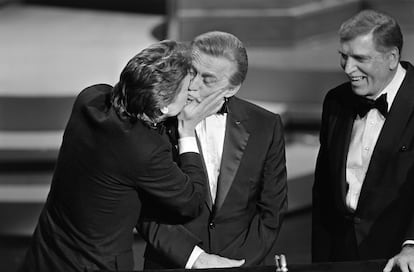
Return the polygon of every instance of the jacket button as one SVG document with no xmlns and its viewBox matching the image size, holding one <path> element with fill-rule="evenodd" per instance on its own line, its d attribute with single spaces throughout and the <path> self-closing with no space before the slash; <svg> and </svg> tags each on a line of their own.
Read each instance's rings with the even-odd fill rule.
<svg viewBox="0 0 414 272">
<path fill-rule="evenodd" d="M 404 145 L 402 146 L 401 146 L 400 150 L 402 151 L 406 151 L 407 149 L 408 148 Z"/>
<path fill-rule="evenodd" d="M 215 223 L 214 222 L 210 222 L 209 224 L 209 228 L 212 229 L 216 228 L 215 227 Z"/>
</svg>

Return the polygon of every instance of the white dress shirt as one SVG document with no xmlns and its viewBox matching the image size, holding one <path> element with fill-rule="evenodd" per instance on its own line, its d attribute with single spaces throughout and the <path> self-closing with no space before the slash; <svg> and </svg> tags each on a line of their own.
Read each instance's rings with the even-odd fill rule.
<svg viewBox="0 0 414 272">
<path fill-rule="evenodd" d="M 201 149 L 207 173 L 211 195 L 213 203 L 214 203 L 216 197 L 218 177 L 219 176 L 222 156 L 224 143 L 226 121 L 227 113 L 223 114 L 217 114 L 207 117 L 196 126 L 196 133 Z M 195 246 L 185 266 L 186 269 L 191 269 L 193 265 L 199 256 L 204 250 L 197 246 Z M 195 149 L 192 143 L 187 143 L 184 137 L 184 142 L 179 143 L 179 148 L 182 148 L 187 151 Z"/>
<path fill-rule="evenodd" d="M 370 161 L 374 149 L 385 120 L 381 113 L 376 109 L 371 109 L 362 119 L 358 114 L 354 122 L 351 137 L 346 166 L 346 180 L 349 186 L 349 187 L 346 197 L 346 205 L 353 211 L 355 211 L 358 204 L 361 189 Z M 395 76 L 387 86 L 378 94 L 376 98 L 385 93 L 387 94 L 388 111 L 389 111 L 396 95 L 404 79 L 406 72 L 404 68 L 399 63 Z"/>
<path fill-rule="evenodd" d="M 218 177 L 219 176 L 223 149 L 225 132 L 226 120 L 226 114 L 217 114 L 209 116 L 202 121 L 196 126 L 196 132 L 199 142 L 201 146 L 202 154 L 205 164 L 209 182 L 211 195 L 213 203 L 214 203 L 216 197 Z"/>
</svg>

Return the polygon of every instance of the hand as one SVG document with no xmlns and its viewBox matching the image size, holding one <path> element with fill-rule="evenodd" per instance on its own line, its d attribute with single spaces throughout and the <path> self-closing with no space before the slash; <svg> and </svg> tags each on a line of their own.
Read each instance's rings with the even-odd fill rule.
<svg viewBox="0 0 414 272">
<path fill-rule="evenodd" d="M 218 255 L 210 254 L 204 252 L 199 255 L 199 256 L 194 263 L 192 268 L 198 269 L 209 268 L 221 268 L 238 267 L 242 266 L 245 262 L 245 260 L 236 260 L 223 257 L 222 257 Z"/>
<path fill-rule="evenodd" d="M 400 253 L 389 260 L 383 270 L 383 272 L 390 272 L 394 266 L 398 266 L 402 272 L 407 272 L 414 271 L 414 245 L 405 245 L 402 249 Z"/>
<path fill-rule="evenodd" d="M 204 119 L 209 116 L 217 112 L 222 106 L 224 102 L 224 98 L 228 93 L 228 91 L 221 90 L 213 93 L 200 102 L 193 100 L 185 106 L 178 116 L 178 128 L 180 137 L 190 136 L 194 136 L 194 130 L 197 124 Z"/>
</svg>

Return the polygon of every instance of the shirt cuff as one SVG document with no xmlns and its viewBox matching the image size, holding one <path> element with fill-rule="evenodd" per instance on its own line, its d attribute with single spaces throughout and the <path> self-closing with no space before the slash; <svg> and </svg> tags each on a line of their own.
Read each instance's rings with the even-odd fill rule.
<svg viewBox="0 0 414 272">
<path fill-rule="evenodd" d="M 193 266 L 195 262 L 200 255 L 200 254 L 204 252 L 204 250 L 197 246 L 195 246 L 185 266 L 185 269 L 192 269 Z"/>
<path fill-rule="evenodd" d="M 406 240 L 403 244 L 402 246 L 404 247 L 406 245 L 414 245 L 414 240 Z"/>
<path fill-rule="evenodd" d="M 196 138 L 194 137 L 184 137 L 178 139 L 178 144 L 179 154 L 185 153 L 188 152 L 192 152 L 199 153 L 198 147 L 197 145 Z"/>
</svg>

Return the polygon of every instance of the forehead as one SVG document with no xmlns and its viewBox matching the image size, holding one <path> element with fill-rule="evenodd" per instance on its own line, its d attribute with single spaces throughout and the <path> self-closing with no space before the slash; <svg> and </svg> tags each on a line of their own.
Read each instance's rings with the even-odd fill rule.
<svg viewBox="0 0 414 272">
<path fill-rule="evenodd" d="M 209 55 L 199 51 L 195 50 L 192 57 L 193 57 L 192 64 L 198 73 L 208 73 L 214 75 L 218 77 L 224 76 L 228 78 L 236 71 L 236 64 L 224 57 L 218 57 Z"/>
<path fill-rule="evenodd" d="M 360 35 L 348 41 L 342 41 L 340 44 L 341 50 L 343 53 L 361 55 L 369 55 L 373 54 L 380 53 L 376 48 L 374 41 L 374 39 L 372 33 L 371 33 Z"/>
</svg>

